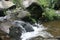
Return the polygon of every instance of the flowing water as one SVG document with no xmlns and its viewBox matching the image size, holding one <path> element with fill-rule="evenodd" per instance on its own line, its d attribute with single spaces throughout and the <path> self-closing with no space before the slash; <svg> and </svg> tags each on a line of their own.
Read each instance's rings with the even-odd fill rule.
<svg viewBox="0 0 60 40">
<path fill-rule="evenodd" d="M 32 38 L 37 37 L 39 36 L 43 38 L 50 38 L 54 36 L 52 35 L 48 32 L 46 31 L 47 30 L 47 27 L 45 27 L 42 24 L 38 24 L 39 23 L 31 24 L 20 20 L 18 21 L 18 20 L 15 20 L 11 22 L 11 21 L 9 21 L 10 23 L 9 24 L 13 25 L 14 27 L 19 27 L 20 29 L 18 30 L 18 34 L 21 33 L 21 36 L 19 37 L 18 36 L 15 36 L 21 39 L 21 40 L 28 40 Z M 8 22 L 7 22 L 8 20 L 6 22 L 3 22 L 5 24 L 7 22 L 6 27 L 5 26 L 3 26 L 3 24 L 2 24 L 2 27 L 0 27 L 0 29 L 3 29 L 3 31 L 7 32 L 9 34 L 9 29 L 10 27 L 7 27 L 8 26 Z M 5 16 L 4 18 L 2 16 L 3 20 L 6 20 Z M 19 30 L 23 32 L 19 32 Z M 12 30 L 14 32 L 13 30 L 16 30 L 14 29 Z M 0 20 L 1 20 L 1 19 Z M 4 30 L 5 29 L 5 30 Z M 8 29 L 8 30 L 7 29 Z M 14 35 L 14 34 L 13 34 Z M 14 36 L 13 37 L 14 37 Z"/>
<path fill-rule="evenodd" d="M 12 23 L 22 28 L 24 30 L 21 30 L 25 32 L 22 32 L 21 39 L 24 40 L 28 40 L 32 38 L 40 36 L 44 38 L 50 38 L 54 36 L 52 35 L 46 31 L 48 29 L 46 28 L 41 24 L 41 25 L 36 23 L 34 24 L 27 23 L 22 21 L 15 21 Z"/>
</svg>

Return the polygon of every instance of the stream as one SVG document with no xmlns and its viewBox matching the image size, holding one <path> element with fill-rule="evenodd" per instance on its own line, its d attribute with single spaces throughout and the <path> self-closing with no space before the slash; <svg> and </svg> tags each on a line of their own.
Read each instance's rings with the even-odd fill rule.
<svg viewBox="0 0 60 40">
<path fill-rule="evenodd" d="M 29 20 L 27 18 L 26 21 L 23 21 L 24 20 L 24 17 L 31 16 L 30 13 L 34 14 L 32 16 L 33 18 L 38 17 L 36 19 L 39 19 L 41 15 L 42 17 L 43 9 L 40 7 L 40 5 L 38 5 L 38 3 L 36 4 L 37 1 L 34 0 L 24 0 L 21 2 L 22 8 L 20 7 L 20 8 L 12 9 L 12 10 L 11 9 L 10 10 L 8 9 L 8 11 L 6 11 L 6 13 L 7 15 L 2 15 L 2 17 L 0 17 L 0 30 L 2 30 L 0 31 L 0 40 L 47 40 L 48 39 L 49 40 L 49 39 L 52 40 L 52 39 L 55 40 L 56 37 L 58 40 L 60 40 L 60 39 L 58 39 L 58 38 L 60 38 L 60 20 L 54 20 L 54 21 L 43 22 L 43 23 L 39 22 L 38 23 L 37 22 L 31 24 L 30 22 L 25 22 Z M 57 14 L 60 15 L 60 11 L 56 11 Z M 32 9 L 31 12 L 27 12 L 30 11 L 30 9 Z M 8 8 L 8 6 L 7 5 L 5 5 Z M 3 7 L 3 5 L 2 6 L 4 9 L 5 7 Z M 2 12 L 0 12 L 1 14 Z M 36 6 L 34 7 L 34 6 Z M 25 9 L 25 8 L 27 8 Z M 27 10 L 29 10 L 27 11 Z M 49 13 L 49 11 L 48 12 Z M 34 17 L 34 16 L 36 16 Z M 23 20 L 22 19 L 23 18 Z M 34 19 L 33 20 L 34 21 Z M 3 1 L 2 1 L 3 2 Z M 10 2 L 9 2 L 10 3 Z M 6 3 L 7 4 L 7 3 Z M 14 4 L 13 4 L 14 5 Z M 42 6 L 43 6 L 43 5 Z M 10 6 L 9 6 L 10 7 Z M 28 9 L 29 8 L 29 9 Z M 50 9 L 50 8 L 49 8 Z M 27 9 L 27 10 L 26 10 Z M 4 10 L 5 11 L 5 10 Z M 53 16 L 52 17 L 53 17 Z M 60 16 L 59 16 L 60 17 Z M 41 20 L 40 21 L 41 21 Z M 2 32 L 2 33 L 1 32 Z M 3 35 L 4 34 L 4 35 Z M 2 35 L 3 35 L 3 36 Z M 5 37 L 5 38 L 4 38 Z"/>
<path fill-rule="evenodd" d="M 45 27 L 48 27 L 48 30 L 46 30 L 55 36 L 53 37 L 59 37 L 60 39 L 60 20 L 54 20 L 56 21 L 51 21 L 43 23 Z"/>
<path fill-rule="evenodd" d="M 43 26 L 43 24 L 36 23 L 32 24 L 28 23 L 30 22 L 25 22 L 21 20 L 16 20 L 10 21 L 12 20 L 6 20 L 8 19 L 6 15 L 5 17 L 0 17 L 0 21 L 2 22 L 0 25 L 0 29 L 5 32 L 9 34 L 11 38 L 12 36 L 13 40 L 21 40 L 19 39 L 24 40 L 30 40 L 31 39 L 39 36 L 43 38 L 53 38 L 54 36 L 45 30 L 49 29 L 48 28 Z M 11 27 L 10 28 L 10 26 L 11 26 Z"/>
</svg>

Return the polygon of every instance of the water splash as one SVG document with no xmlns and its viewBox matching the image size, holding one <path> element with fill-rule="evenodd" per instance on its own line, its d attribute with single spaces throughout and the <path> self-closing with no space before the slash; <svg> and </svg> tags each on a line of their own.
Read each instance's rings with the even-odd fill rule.
<svg viewBox="0 0 60 40">
<path fill-rule="evenodd" d="M 23 33 L 27 32 L 26 31 L 24 27 L 21 25 L 25 23 L 26 22 L 20 21 L 15 20 L 12 24 L 18 27 L 21 27 Z"/>
<path fill-rule="evenodd" d="M 43 28 L 45 27 L 42 25 L 38 25 L 40 24 L 35 23 L 36 26 L 31 25 L 34 30 L 35 31 L 23 33 L 21 37 L 22 39 L 23 40 L 28 40 L 32 38 L 40 36 L 44 38 L 48 38 L 53 37 L 51 34 L 45 31 L 47 28 Z"/>
<path fill-rule="evenodd" d="M 49 38 L 54 36 L 52 35 L 46 31 L 48 29 L 46 28 L 41 24 L 41 25 L 36 23 L 34 24 L 27 23 L 23 21 L 19 20 L 18 22 L 18 20 L 14 20 L 14 21 L 10 23 L 16 27 L 20 27 L 22 30 L 22 35 L 19 37 L 23 40 L 28 40 L 32 38 L 40 36 L 44 38 Z M 0 21 L 2 21 L 3 20 L 7 18 L 5 17 L 6 18 L 2 17 L 4 19 L 1 20 L 1 18 L 0 16 Z M 2 27 L 5 28 L 5 27 L 6 26 Z M 8 25 L 8 24 L 7 23 L 7 25 Z M 9 28 L 8 27 L 8 29 L 9 29 Z M 6 31 L 7 33 L 7 30 Z"/>
<path fill-rule="evenodd" d="M 47 30 L 47 28 L 45 28 L 42 24 L 41 25 L 36 23 L 32 25 L 32 24 L 29 23 L 26 23 L 27 22 L 19 21 L 17 20 L 15 21 L 15 23 L 18 23 L 14 25 L 19 25 L 21 28 L 24 29 L 25 32 L 22 32 L 21 38 L 22 40 L 28 40 L 32 38 L 40 36 L 44 38 L 50 38 L 50 37 L 53 37 L 50 33 L 47 32 L 46 30 Z M 34 31 L 31 31 L 31 30 L 34 30 Z M 28 32 L 27 30 L 29 30 Z M 27 27 L 27 30 L 26 30 Z M 27 25 L 25 26 L 25 25 Z M 24 24 L 25 24 L 25 25 Z M 20 26 L 21 25 L 21 26 Z"/>
</svg>

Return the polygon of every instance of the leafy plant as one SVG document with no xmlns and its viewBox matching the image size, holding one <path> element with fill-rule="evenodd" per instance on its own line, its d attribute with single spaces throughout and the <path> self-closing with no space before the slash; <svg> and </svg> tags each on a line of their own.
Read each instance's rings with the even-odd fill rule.
<svg viewBox="0 0 60 40">
<path fill-rule="evenodd" d="M 44 13 L 42 14 L 49 20 L 54 20 L 54 17 L 57 16 L 54 9 L 52 9 L 46 8 Z"/>
<path fill-rule="evenodd" d="M 39 4 L 45 8 L 45 7 L 54 8 L 54 5 L 59 1 L 57 0 L 38 0 L 38 4 Z"/>
<path fill-rule="evenodd" d="M 12 0 L 13 2 L 14 3 L 15 3 L 18 8 L 21 4 L 21 0 Z"/>
<path fill-rule="evenodd" d="M 48 7 L 49 5 L 49 0 L 38 0 L 38 3 L 44 7 Z"/>
<path fill-rule="evenodd" d="M 41 15 L 44 15 L 46 19 L 50 20 L 54 20 L 56 18 L 60 18 L 59 14 L 56 13 L 56 10 L 53 9 L 56 3 L 58 3 L 58 0 L 38 0 L 38 4 L 40 4 L 40 7 L 41 5 L 44 11 L 45 12 Z"/>
</svg>

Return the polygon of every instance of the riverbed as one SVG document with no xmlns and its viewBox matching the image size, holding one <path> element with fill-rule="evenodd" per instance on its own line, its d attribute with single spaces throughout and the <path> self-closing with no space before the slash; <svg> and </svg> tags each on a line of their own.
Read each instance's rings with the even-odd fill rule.
<svg viewBox="0 0 60 40">
<path fill-rule="evenodd" d="M 45 27 L 48 27 L 48 30 L 47 31 L 51 33 L 54 37 L 60 37 L 60 20 L 57 20 L 53 21 L 45 22 L 43 23 Z"/>
</svg>

